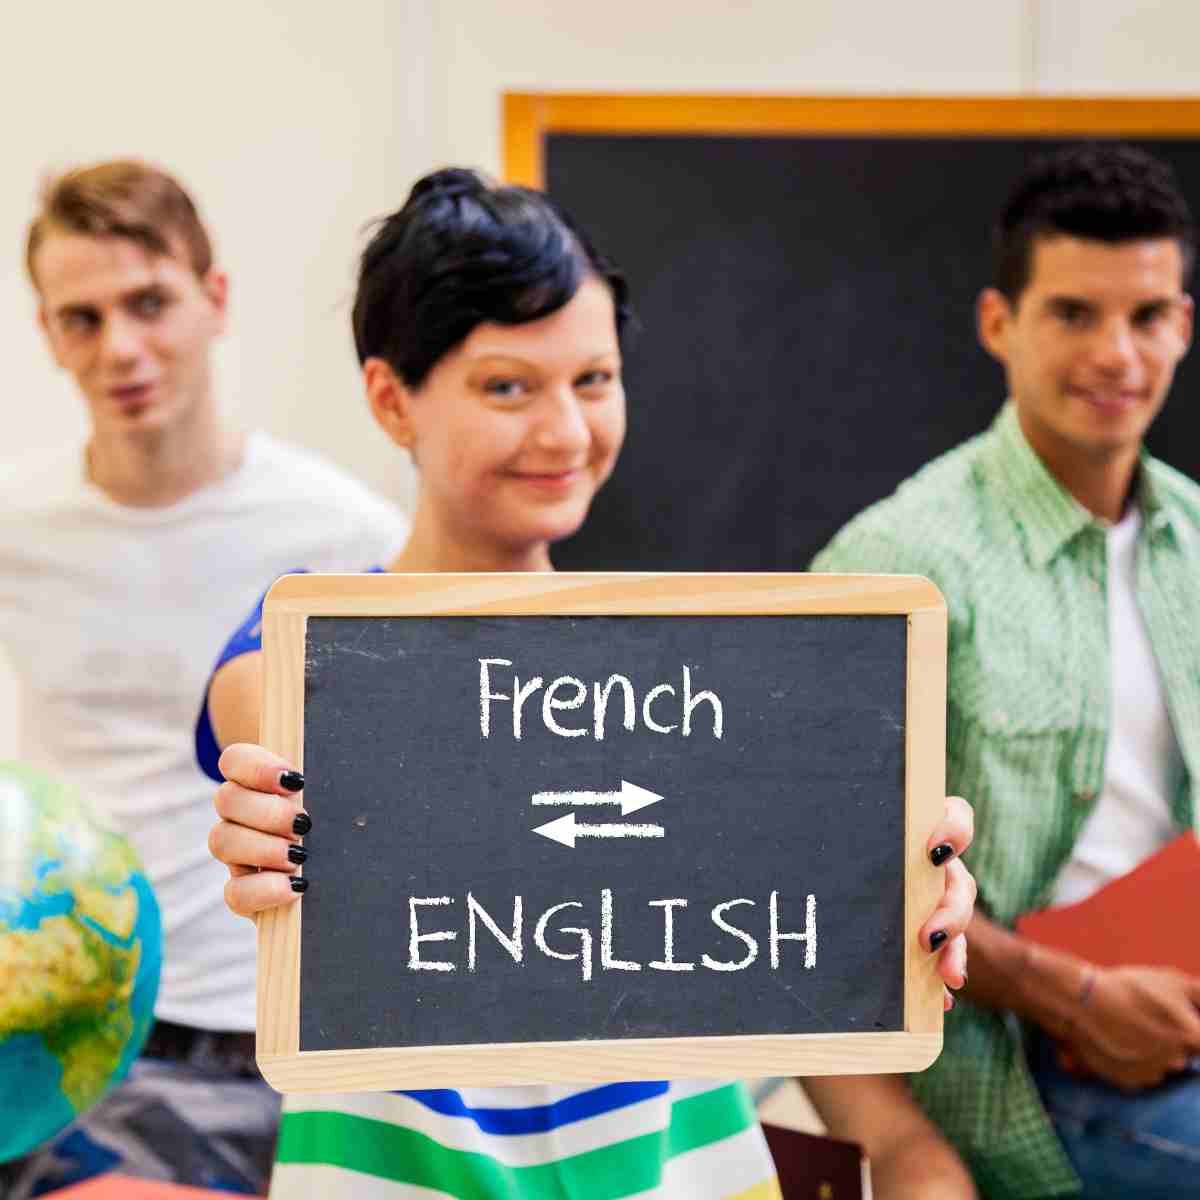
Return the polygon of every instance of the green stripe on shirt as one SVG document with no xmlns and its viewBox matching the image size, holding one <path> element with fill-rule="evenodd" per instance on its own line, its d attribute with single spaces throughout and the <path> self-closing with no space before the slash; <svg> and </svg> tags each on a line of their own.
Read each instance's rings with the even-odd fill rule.
<svg viewBox="0 0 1200 1200">
<path fill-rule="evenodd" d="M 449 1148 L 406 1126 L 333 1111 L 283 1112 L 277 1151 L 277 1162 L 333 1165 L 399 1182 L 440 1191 L 461 1200 L 608 1200 L 653 1188 L 661 1180 L 661 1168 L 668 1159 L 739 1134 L 757 1121 L 744 1089 L 736 1084 L 672 1102 L 669 1128 L 535 1166 L 510 1167 L 485 1154 Z"/>
</svg>

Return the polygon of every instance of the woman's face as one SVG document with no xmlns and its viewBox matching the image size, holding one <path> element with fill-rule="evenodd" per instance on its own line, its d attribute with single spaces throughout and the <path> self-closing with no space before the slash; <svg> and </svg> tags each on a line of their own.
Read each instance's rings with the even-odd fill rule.
<svg viewBox="0 0 1200 1200">
<path fill-rule="evenodd" d="M 430 507 L 438 531 L 465 546 L 517 555 L 570 535 L 582 525 L 594 494 L 610 475 L 624 436 L 626 415 L 612 293 L 603 281 L 589 276 L 568 304 L 545 318 L 514 326 L 489 323 L 477 326 L 461 344 L 438 361 L 418 390 L 405 392 L 411 449 L 421 477 L 421 505 Z"/>
</svg>

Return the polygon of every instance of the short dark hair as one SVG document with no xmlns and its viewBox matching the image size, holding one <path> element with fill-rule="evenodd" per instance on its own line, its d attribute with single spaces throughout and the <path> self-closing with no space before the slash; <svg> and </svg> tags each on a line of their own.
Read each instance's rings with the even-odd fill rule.
<svg viewBox="0 0 1200 1200">
<path fill-rule="evenodd" d="M 26 244 L 26 266 L 32 282 L 37 286 L 34 265 L 35 253 L 46 237 L 55 232 L 97 237 L 129 238 L 152 255 L 170 254 L 172 237 L 179 239 L 195 274 L 203 278 L 214 263 L 210 237 L 190 196 L 174 178 L 158 167 L 134 160 L 116 160 L 70 170 L 49 180 L 43 188 L 40 209 L 28 229 Z"/>
<path fill-rule="evenodd" d="M 482 323 L 521 324 L 547 316 L 567 304 L 587 276 L 604 280 L 613 295 L 618 338 L 624 338 L 632 317 L 625 278 L 560 207 L 543 193 L 522 187 L 495 185 L 473 170 L 446 167 L 417 181 L 403 207 L 380 221 L 362 255 L 353 314 L 355 344 L 360 363 L 373 356 L 386 360 L 405 385 L 418 389 L 436 363 Z"/>
<path fill-rule="evenodd" d="M 1178 241 L 1183 255 L 1185 283 L 1190 277 L 1196 253 L 1196 232 L 1190 210 L 1170 165 L 1130 145 L 1096 143 L 1073 146 L 1036 158 L 1014 187 L 993 230 L 994 284 L 1014 307 L 1030 278 L 1036 240 L 1061 235 L 1113 243 L 1146 238 L 1170 238 Z"/>
</svg>

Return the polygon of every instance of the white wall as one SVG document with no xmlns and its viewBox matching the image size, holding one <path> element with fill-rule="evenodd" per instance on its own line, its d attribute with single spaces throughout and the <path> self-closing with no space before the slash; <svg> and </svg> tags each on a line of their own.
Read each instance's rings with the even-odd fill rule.
<svg viewBox="0 0 1200 1200">
<path fill-rule="evenodd" d="M 392 496 L 408 496 L 408 472 L 365 414 L 350 346 L 347 307 L 360 225 L 399 203 L 413 177 L 434 164 L 454 162 L 500 171 L 500 94 L 506 90 L 673 90 L 814 93 L 1158 93 L 1200 90 L 1200 7 L 1187 0 L 939 0 L 909 6 L 886 0 L 363 0 L 215 0 L 199 8 L 157 0 L 112 0 L 100 6 L 24 6 L 0 47 L 0 111 L 5 112 L 5 185 L 0 191 L 0 307 L 6 372 L 0 461 L 81 433 L 80 407 L 67 382 L 54 374 L 32 325 L 33 306 L 22 273 L 21 244 L 38 177 L 45 169 L 120 154 L 138 154 L 174 168 L 199 198 L 233 281 L 232 331 L 219 356 L 224 394 L 243 420 L 326 451 Z M 0 663 L 0 756 L 12 752 L 13 689 Z"/>
<path fill-rule="evenodd" d="M 1200 83 L 1200 8 L 1190 0 L 1044 0 L 1036 6 L 1036 20 L 1033 24 L 1039 86 L 1045 91 L 1068 94 L 1199 94 Z"/>
<path fill-rule="evenodd" d="M 573 0 L 459 0 L 437 6 L 434 29 L 434 109 L 442 118 L 434 133 L 441 158 L 500 170 L 500 96 L 503 91 L 566 90 L 756 91 L 792 93 L 1000 93 L 1020 91 L 1029 84 L 1029 0 L 932 0 L 916 5 L 873 0 L 605 0 L 599 5 Z"/>
<path fill-rule="evenodd" d="M 559 90 L 763 91 L 802 94 L 1071 94 L 1160 95 L 1200 93 L 1200 5 L 1188 0 L 936 0 L 916 5 L 867 0 L 610 0 L 596 6 L 572 0 L 457 0 L 436 7 L 432 84 L 435 150 L 439 159 L 476 164 L 498 173 L 501 165 L 499 98 L 504 91 Z"/>
</svg>

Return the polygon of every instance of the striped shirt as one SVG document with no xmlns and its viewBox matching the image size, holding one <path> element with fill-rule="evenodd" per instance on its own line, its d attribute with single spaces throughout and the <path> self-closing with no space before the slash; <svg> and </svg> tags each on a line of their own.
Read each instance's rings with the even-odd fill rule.
<svg viewBox="0 0 1200 1200">
<path fill-rule="evenodd" d="M 815 560 L 814 571 L 924 574 L 942 589 L 950 611 L 947 785 L 975 805 L 977 837 L 966 857 L 979 885 L 980 908 L 1008 927 L 1019 914 L 1049 904 L 1052 887 L 1101 791 L 1110 726 L 1106 524 L 1096 519 L 1060 486 L 1025 440 L 1011 403 L 1003 409 L 991 429 L 929 464 L 891 496 L 854 519 Z M 912 1079 L 914 1094 L 968 1160 L 980 1189 L 992 1200 L 1020 1200 L 1079 1192 L 1080 1184 L 1041 1104 L 1024 1052 L 1021 1025 L 1014 1015 L 959 1003 L 946 1020 L 943 1054 L 930 1070 Z M 1138 537 L 1136 591 L 1186 769 L 1169 799 L 1172 822 L 1180 832 L 1195 826 L 1194 780 L 1200 773 L 1200 663 L 1195 642 L 1200 623 L 1200 487 L 1143 453 L 1136 496 L 1143 517 Z"/>
<path fill-rule="evenodd" d="M 547 1085 L 370 1093 L 295 1095 L 285 1096 L 270 1195 L 287 1200 L 550 1200 L 782 1200 L 772 1161 L 749 1094 L 739 1082 L 649 1081 L 578 1087 Z M 261 649 L 262 600 L 221 652 L 213 673 L 232 658 Z M 206 696 L 196 728 L 196 753 L 201 768 L 215 780 L 221 780 Z"/>
<path fill-rule="evenodd" d="M 606 1084 L 588 1088 L 537 1086 L 285 1097 L 271 1196 L 290 1200 L 353 1197 L 357 1200 L 612 1200 L 618 1197 L 663 1200 L 780 1200 L 781 1195 L 752 1102 L 740 1083 L 660 1082 Z"/>
</svg>

